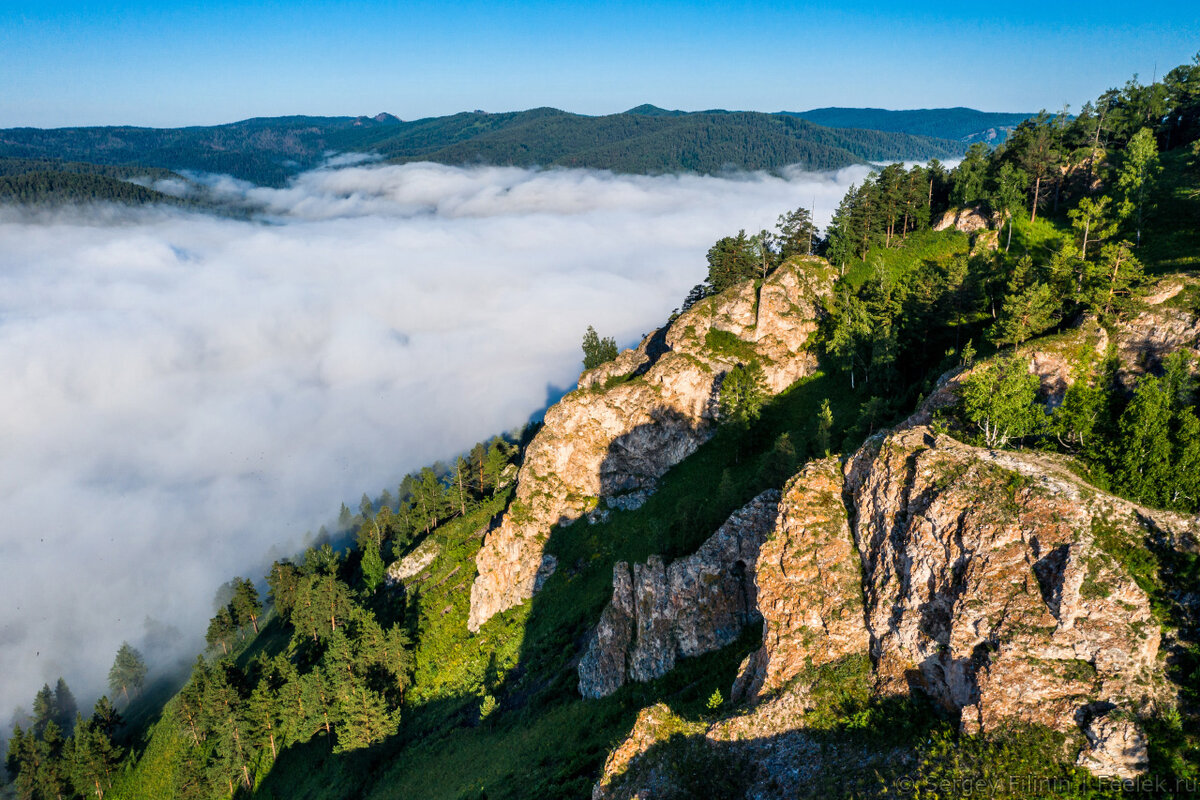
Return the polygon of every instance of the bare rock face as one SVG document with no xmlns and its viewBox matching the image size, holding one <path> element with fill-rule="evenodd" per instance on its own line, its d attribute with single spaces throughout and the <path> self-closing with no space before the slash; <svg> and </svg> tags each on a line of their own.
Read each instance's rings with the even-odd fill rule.
<svg viewBox="0 0 1200 800">
<path fill-rule="evenodd" d="M 603 613 L 578 669 L 582 696 L 596 698 L 611 694 L 628 680 L 643 682 L 663 676 L 675 666 L 677 659 L 710 653 L 736 640 L 744 626 L 758 616 L 754 575 L 762 543 L 775 527 L 779 508 L 779 493 L 773 490 L 765 492 L 732 515 L 694 554 L 665 565 L 660 557 L 651 556 L 645 564 L 628 565 L 621 561 L 614 566 L 613 597 Z"/>
<path fill-rule="evenodd" d="M 953 229 L 968 233 L 985 230 L 989 227 L 989 221 L 980 208 L 973 208 L 949 209 L 943 215 L 933 226 L 933 230 L 938 231 Z"/>
<path fill-rule="evenodd" d="M 1083 728 L 1089 743 L 1089 748 L 1079 755 L 1078 764 L 1099 776 L 1117 778 L 1123 780 L 1132 780 L 1145 773 L 1149 765 L 1147 740 L 1143 733 L 1133 721 L 1123 716 L 1108 714 L 1094 719 Z"/>
<path fill-rule="evenodd" d="M 658 478 L 711 436 L 721 378 L 731 367 L 753 355 L 762 364 L 770 391 L 778 392 L 815 369 L 815 359 L 804 348 L 816 325 L 818 300 L 831 290 L 834 274 L 825 261 L 816 258 L 791 260 L 768 278 L 758 290 L 749 282 L 695 304 L 668 328 L 651 334 L 638 348 L 580 377 L 580 389 L 566 396 L 547 413 L 544 426 L 526 450 L 514 501 L 498 527 L 489 533 L 477 557 L 478 575 L 472 587 L 469 627 L 474 632 L 491 616 L 527 600 L 535 592 L 546 541 L 553 526 L 576 520 L 603 505 L 621 506 L 624 497 L 639 500 L 654 489 Z"/>
<path fill-rule="evenodd" d="M 385 580 L 388 585 L 397 585 L 418 575 L 430 565 L 440 553 L 441 547 L 433 537 L 429 537 L 406 556 L 390 565 L 385 574 Z"/>
<path fill-rule="evenodd" d="M 1149 687 L 1158 684 L 1159 631 L 1147 598 L 1121 565 L 1097 544 L 1095 530 L 1104 529 L 1115 535 L 1140 536 L 1147 512 L 1088 488 L 1054 462 L 1032 454 L 987 451 L 973 448 L 919 426 L 868 442 L 846 466 L 847 487 L 854 501 L 855 537 L 862 563 L 866 619 L 879 692 L 903 694 L 917 687 L 961 716 L 965 732 L 993 729 L 1004 719 L 1021 719 L 1070 733 L 1095 707 L 1137 709 L 1152 701 Z"/>
<path fill-rule="evenodd" d="M 760 549 L 755 575 L 759 612 L 764 619 L 763 647 L 747 658 L 731 696 L 736 700 L 778 690 L 806 669 L 834 661 L 852 653 L 866 653 L 869 639 L 864 622 L 859 559 L 851 532 L 843 495 L 843 475 L 837 458 L 810 463 L 785 487 L 775 528 Z"/>
<path fill-rule="evenodd" d="M 1169 541 L 1195 542 L 1198 519 L 1139 507 L 1091 488 L 1050 455 L 1025 452 L 1000 452 L 971 447 L 911 421 L 894 432 L 872 438 L 842 466 L 833 459 L 808 464 L 784 489 L 774 529 L 761 544 L 754 570 L 758 609 L 764 620 L 764 646 L 745 660 L 733 696 L 744 704 L 730 717 L 683 734 L 710 756 L 744 768 L 748 797 L 777 798 L 801 796 L 822 769 L 838 769 L 842 758 L 865 764 L 888 755 L 881 752 L 828 753 L 804 729 L 813 689 L 804 679 L 806 670 L 833 661 L 870 663 L 868 677 L 879 694 L 923 692 L 960 717 L 964 732 L 990 731 L 1013 719 L 1048 726 L 1086 741 L 1077 763 L 1098 775 L 1132 779 L 1148 767 L 1147 742 L 1135 719 L 1165 698 L 1159 631 L 1146 596 L 1106 547 L 1120 541 L 1130 546 L 1150 532 Z M 659 791 L 674 791 L 669 743 L 654 732 L 680 733 L 659 711 L 655 725 L 638 726 L 605 770 L 593 794 L 598 798 L 648 797 Z"/>
</svg>

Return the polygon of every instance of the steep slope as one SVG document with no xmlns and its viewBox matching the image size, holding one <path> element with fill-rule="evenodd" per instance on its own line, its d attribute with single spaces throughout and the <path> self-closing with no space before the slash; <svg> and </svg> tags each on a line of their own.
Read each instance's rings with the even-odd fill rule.
<svg viewBox="0 0 1200 800">
<path fill-rule="evenodd" d="M 604 507 L 634 508 L 644 501 L 659 477 L 713 434 L 719 388 L 724 374 L 735 365 L 754 357 L 762 364 L 769 392 L 777 393 L 813 370 L 816 361 L 803 347 L 816 328 L 817 300 L 830 291 L 834 274 L 822 259 L 798 259 L 777 270 L 760 287 L 750 281 L 696 304 L 666 328 L 653 332 L 635 349 L 580 377 L 580 389 L 567 396 L 547 413 L 544 427 L 529 445 L 519 476 L 515 500 L 498 527 L 488 535 L 477 559 L 478 576 L 472 587 L 469 629 L 475 631 L 492 616 L 531 597 L 557 565 L 543 550 L 551 528 L 593 513 L 604 514 Z"/>
<path fill-rule="evenodd" d="M 848 675 L 875 704 L 927 696 L 966 733 L 1003 732 L 1018 723 L 1060 733 L 1080 766 L 1097 775 L 1129 779 L 1146 772 L 1149 742 L 1139 720 L 1173 706 L 1176 689 L 1165 677 L 1160 622 L 1123 557 L 1149 539 L 1190 553 L 1200 549 L 1200 519 L 1138 506 L 1092 487 L 1057 458 L 1028 451 L 995 451 L 964 444 L 930 427 L 934 412 L 954 402 L 961 373 L 943 383 L 916 414 L 893 431 L 871 438 L 842 464 L 832 458 L 810 464 L 784 488 L 775 524 L 745 566 L 763 623 L 763 646 L 745 661 L 731 693 L 743 705 L 715 723 L 685 722 L 660 705 L 644 711 L 630 736 L 612 754 L 593 797 L 671 796 L 692 779 L 698 764 L 739 765 L 731 796 L 792 797 L 819 789 L 823 769 L 845 776 L 877 770 L 897 780 L 912 768 L 914 741 L 887 747 L 844 734 L 831 742 L 819 723 L 829 688 Z M 1062 352 L 1069 347 L 1103 345 L 1092 328 L 1023 352 L 1031 371 L 1039 375 L 1051 401 L 1065 388 Z M 580 669 L 581 689 L 595 684 L 591 664 L 622 662 L 621 638 L 601 636 L 628 592 L 614 584 L 614 601 L 604 613 Z M 1174 319 L 1174 311 L 1147 311 L 1117 334 L 1128 342 L 1133 331 Z M 1130 351 L 1132 368 L 1160 345 L 1149 336 Z M 681 767 L 681 747 L 692 753 L 690 767 Z M 1165 325 L 1167 340 L 1178 326 Z"/>
</svg>

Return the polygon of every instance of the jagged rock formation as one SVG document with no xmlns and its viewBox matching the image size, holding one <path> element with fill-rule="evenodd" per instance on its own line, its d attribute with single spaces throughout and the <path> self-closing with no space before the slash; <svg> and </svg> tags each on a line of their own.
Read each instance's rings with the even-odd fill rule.
<svg viewBox="0 0 1200 800">
<path fill-rule="evenodd" d="M 785 487 L 774 531 L 763 542 L 753 571 L 764 628 L 764 645 L 743 663 L 733 694 L 747 703 L 736 715 L 687 733 L 705 740 L 713 751 L 749 764 L 747 797 L 790 797 L 822 761 L 804 728 L 814 667 L 839 659 L 868 657 L 875 694 L 925 693 L 958 718 L 965 732 L 992 731 L 1009 719 L 1037 723 L 1065 733 L 1082 748 L 1078 763 L 1099 775 L 1129 778 L 1144 772 L 1148 763 L 1146 739 L 1135 719 L 1166 699 L 1159 630 L 1147 597 L 1109 549 L 1118 541 L 1136 547 L 1147 534 L 1172 542 L 1196 542 L 1198 519 L 1146 509 L 1096 490 L 1068 470 L 1058 458 L 1037 453 L 991 451 L 967 445 L 928 428 L 929 411 L 953 391 L 951 382 L 898 430 L 872 438 L 841 466 L 834 459 L 810 464 Z M 627 742 L 615 750 L 595 791 L 595 798 L 652 796 L 670 776 L 663 768 L 662 714 L 645 713 Z M 1031 367 L 1055 362 L 1031 357 Z"/>
<path fill-rule="evenodd" d="M 839 460 L 832 458 L 810 463 L 785 487 L 775 528 L 761 548 L 755 572 L 759 611 L 764 619 L 763 646 L 745 660 L 732 693 L 734 699 L 754 697 L 780 689 L 807 669 L 840 659 L 851 654 L 868 652 L 868 634 L 864 623 L 859 561 L 842 495 L 843 482 Z"/>
<path fill-rule="evenodd" d="M 1151 688 L 1159 684 L 1159 631 L 1146 596 L 1120 564 L 1095 542 L 1097 529 L 1121 536 L 1141 536 L 1145 525 L 1163 526 L 1180 522 L 1094 491 L 1062 468 L 1033 454 L 985 451 L 917 426 L 868 443 L 846 464 L 846 490 L 853 504 L 855 538 L 863 566 L 865 611 L 878 692 L 905 693 L 916 687 L 961 716 L 962 729 L 972 732 L 994 728 L 1004 719 L 1022 719 L 1069 733 L 1116 708 L 1139 710 L 1155 701 Z"/>
<path fill-rule="evenodd" d="M 580 694 L 593 699 L 611 694 L 628 680 L 644 682 L 661 676 L 673 668 L 678 658 L 691 657 L 716 650 L 736 640 L 744 626 L 758 615 L 754 572 L 763 540 L 774 529 L 779 506 L 779 492 L 767 491 L 733 514 L 694 554 L 665 566 L 660 557 L 652 555 L 645 565 L 619 562 L 614 566 L 613 599 L 603 612 L 578 669 Z"/>
<path fill-rule="evenodd" d="M 777 393 L 813 370 L 816 361 L 804 348 L 816 328 L 817 302 L 831 290 L 834 274 L 823 259 L 794 259 L 778 269 L 757 289 L 749 282 L 697 303 L 667 328 L 653 332 L 636 350 L 623 352 L 616 361 L 581 376 L 580 387 L 548 411 L 544 426 L 526 450 L 514 500 L 499 526 L 489 533 L 477 558 L 478 575 L 472 587 L 469 629 L 476 630 L 490 617 L 529 598 L 555 568 L 543 551 L 552 527 L 575 520 L 601 506 L 635 508 L 655 486 L 657 479 L 711 436 L 721 378 L 733 366 L 754 357 L 762 364 L 770 390 Z"/>
<path fill-rule="evenodd" d="M 966 208 L 953 208 L 946 211 L 943 215 L 933 226 L 933 231 L 941 231 L 949 229 L 954 229 L 962 232 L 973 233 L 989 228 L 990 222 L 988 218 L 979 207 L 968 207 Z"/>
</svg>

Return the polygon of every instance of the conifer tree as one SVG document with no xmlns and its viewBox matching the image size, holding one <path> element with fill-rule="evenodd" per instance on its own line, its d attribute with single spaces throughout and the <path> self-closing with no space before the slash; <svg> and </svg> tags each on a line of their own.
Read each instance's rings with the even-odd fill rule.
<svg viewBox="0 0 1200 800">
<path fill-rule="evenodd" d="M 256 587 L 249 579 L 239 577 L 234 579 L 234 591 L 230 606 L 234 624 L 240 627 L 248 622 L 252 625 L 254 632 L 258 633 L 257 621 L 262 612 L 262 608 Z"/>
<path fill-rule="evenodd" d="M 1170 398 L 1161 379 L 1145 375 L 1138 383 L 1133 396 L 1120 418 L 1118 435 L 1117 458 L 1114 473 L 1123 492 L 1136 501 L 1154 505 L 1163 505 L 1172 468 L 1171 460 L 1172 452 L 1170 434 L 1171 410 Z"/>
<path fill-rule="evenodd" d="M 300 572 L 289 560 L 281 560 L 274 563 L 267 577 L 268 595 L 278 614 L 285 619 L 289 619 L 295 603 L 297 589 L 301 576 Z"/>
<path fill-rule="evenodd" d="M 611 337 L 601 338 L 590 324 L 583 337 L 582 343 L 583 359 L 583 370 L 585 371 L 593 369 L 616 358 L 618 354 L 618 350 L 615 340 Z"/>
<path fill-rule="evenodd" d="M 386 567 L 380 553 L 380 548 L 368 541 L 364 547 L 361 565 L 363 576 L 364 584 L 369 592 L 373 593 L 382 582 L 386 571 Z"/>
<path fill-rule="evenodd" d="M 756 360 L 748 363 L 739 363 L 725 375 L 721 383 L 718 405 L 721 419 L 726 423 L 745 429 L 758 419 L 767 393 L 765 377 L 762 367 Z"/>
<path fill-rule="evenodd" d="M 754 254 L 751 243 L 743 229 L 736 236 L 721 238 L 709 250 L 707 254 L 708 269 L 707 282 L 712 288 L 712 293 L 719 293 L 725 289 L 757 274 L 759 263 Z"/>
<path fill-rule="evenodd" d="M 147 667 L 140 653 L 125 641 L 119 649 L 109 673 L 109 685 L 114 694 L 119 691 L 128 703 L 130 690 L 136 693 L 140 693 L 147 674 Z"/>
<path fill-rule="evenodd" d="M 206 640 L 210 647 L 221 646 L 224 655 L 229 655 L 229 640 L 235 632 L 237 627 L 228 606 L 219 609 L 210 621 L 206 634 Z"/>
</svg>

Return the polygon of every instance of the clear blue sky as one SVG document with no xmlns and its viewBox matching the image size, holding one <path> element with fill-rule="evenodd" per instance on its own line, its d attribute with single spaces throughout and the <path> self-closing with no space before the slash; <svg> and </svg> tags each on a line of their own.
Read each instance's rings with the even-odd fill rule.
<svg viewBox="0 0 1200 800">
<path fill-rule="evenodd" d="M 907 108 L 964 105 L 989 110 L 1021 111 L 1075 106 L 1137 73 L 1145 80 L 1191 58 L 1200 47 L 1200 15 L 1194 2 L 962 2 L 915 0 L 894 3 L 650 2 L 342 2 L 298 0 L 268 2 L 137 0 L 90 2 L 0 0 L 0 127 L 131 123 L 158 126 L 220 123 L 252 116 L 301 113 L 344 115 L 389 111 L 407 119 L 479 108 L 495 111 L 548 105 L 588 114 L 613 113 L 644 102 L 684 109 L 800 110 L 831 105 Z"/>
</svg>

